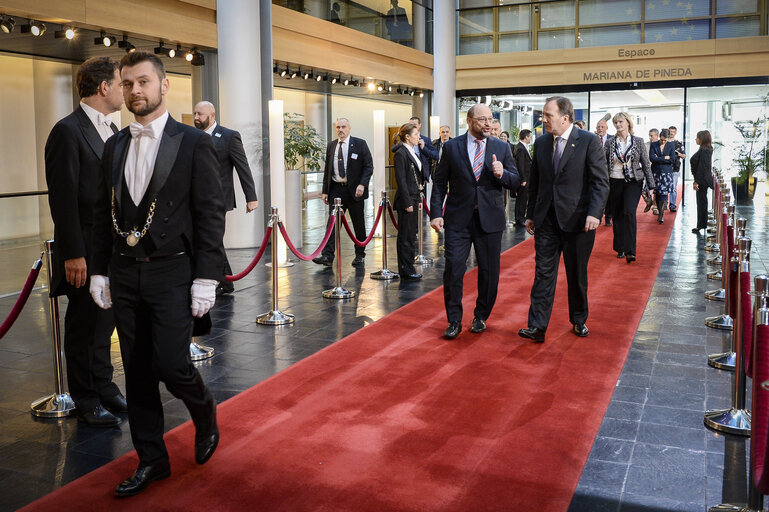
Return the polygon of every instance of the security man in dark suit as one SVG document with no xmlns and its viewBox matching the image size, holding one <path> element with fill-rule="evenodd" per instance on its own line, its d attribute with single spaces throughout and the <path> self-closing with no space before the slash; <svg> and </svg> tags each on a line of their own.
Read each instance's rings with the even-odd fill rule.
<svg viewBox="0 0 769 512">
<path fill-rule="evenodd" d="M 433 160 L 432 161 L 431 170 L 431 174 L 434 174 L 436 168 L 442 154 L 443 147 L 445 143 L 452 139 L 450 135 L 450 126 L 444 125 L 439 127 L 439 138 L 432 141 L 432 144 L 438 153 L 438 158 Z"/>
<path fill-rule="evenodd" d="M 480 333 L 486 329 L 486 320 L 490 314 L 496 299 L 499 278 L 502 231 L 506 228 L 505 211 L 505 189 L 514 190 L 520 185 L 520 178 L 515 166 L 509 144 L 490 136 L 492 117 L 491 109 L 485 104 L 475 104 L 467 113 L 468 132 L 447 142 L 434 176 L 431 198 L 431 225 L 437 232 L 445 227 L 445 268 L 443 276 L 445 305 L 449 324 L 443 335 L 448 339 L 455 339 L 461 332 L 463 279 L 471 246 L 475 248 L 478 265 L 478 293 L 471 332 Z M 446 200 L 445 212 L 441 214 L 442 206 L 449 187 L 451 191 Z"/>
<path fill-rule="evenodd" d="M 373 174 L 373 159 L 366 142 L 362 139 L 350 136 L 351 125 L 347 118 L 339 118 L 335 125 L 338 139 L 329 143 L 327 147 L 323 178 L 322 199 L 329 207 L 329 212 L 333 212 L 334 198 L 341 198 L 343 212 L 349 210 L 356 238 L 360 241 L 366 240 L 367 235 L 365 226 L 364 201 L 368 196 L 368 184 Z M 335 246 L 334 232 L 319 257 L 312 259 L 315 263 L 329 266 L 333 263 Z M 365 248 L 355 245 L 356 256 L 352 262 L 353 266 L 364 266 Z"/>
<path fill-rule="evenodd" d="M 193 110 L 195 126 L 212 136 L 217 150 L 220 176 L 226 211 L 232 211 L 236 206 L 233 178 L 233 166 L 237 173 L 247 202 L 246 207 L 247 214 L 253 211 L 259 206 L 253 178 L 239 132 L 219 125 L 215 119 L 215 109 L 212 103 L 205 101 L 200 101 Z M 232 293 L 235 285 L 225 280 L 217 286 L 217 295 Z M 232 275 L 232 271 L 223 245 L 224 275 Z"/>
<path fill-rule="evenodd" d="M 125 398 L 112 380 L 113 372 L 110 356 L 111 335 L 114 329 L 114 319 L 111 311 L 104 311 L 97 307 L 88 292 L 87 277 L 92 271 L 93 249 L 91 243 L 94 204 L 96 200 L 97 183 L 105 141 L 118 130 L 108 115 L 120 110 L 123 101 L 117 62 L 108 57 L 94 57 L 84 62 L 77 71 L 76 82 L 81 102 L 77 109 L 54 126 L 45 145 L 45 162 L 49 204 L 54 223 L 53 276 L 50 291 L 51 296 L 68 295 L 68 304 L 65 317 L 64 347 L 69 391 L 75 403 L 79 418 L 92 426 L 110 427 L 119 424 L 120 420 L 110 412 L 127 412 Z"/>
<path fill-rule="evenodd" d="M 519 141 L 513 150 L 513 154 L 517 169 L 522 180 L 521 185 L 517 192 L 515 210 L 515 224 L 518 226 L 524 226 L 525 222 L 527 202 L 528 202 L 527 185 L 531 168 L 532 158 L 529 149 L 529 145 L 532 139 L 532 133 L 529 129 L 524 129 L 519 132 Z"/>
<path fill-rule="evenodd" d="M 140 493 L 150 482 L 170 476 L 169 457 L 163 439 L 163 410 L 159 388 L 160 382 L 188 408 L 196 429 L 194 447 L 196 463 L 203 464 L 211 457 L 219 441 L 215 400 L 190 359 L 189 351 L 194 317 L 202 317 L 214 303 L 216 283 L 222 278 L 221 248 L 225 212 L 213 139 L 201 131 L 173 120 L 166 111 L 165 98 L 169 85 L 162 61 L 153 53 L 135 51 L 124 56 L 120 65 L 122 85 L 127 108 L 135 115 L 136 121 L 111 138 L 105 146 L 94 218 L 94 266 L 90 290 L 96 304 L 107 309 L 114 300 L 116 322 L 124 365 L 131 436 L 139 458 L 138 469 L 115 489 L 118 498 Z"/>
<path fill-rule="evenodd" d="M 526 230 L 535 237 L 535 275 L 531 293 L 531 303 L 528 316 L 528 327 L 519 330 L 519 336 L 543 343 L 553 307 L 560 256 L 563 251 L 568 288 L 569 315 L 574 334 L 581 337 L 588 336 L 587 268 L 595 237 L 609 192 L 609 178 L 605 154 L 598 136 L 573 126 L 574 110 L 569 98 L 556 96 L 547 99 L 543 111 L 543 123 L 547 133 L 535 140 L 533 161 L 528 184 L 529 190 Z"/>
</svg>

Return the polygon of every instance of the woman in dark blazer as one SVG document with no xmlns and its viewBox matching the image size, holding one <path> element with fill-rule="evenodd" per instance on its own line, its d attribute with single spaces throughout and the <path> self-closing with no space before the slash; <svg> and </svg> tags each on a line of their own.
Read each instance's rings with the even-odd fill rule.
<svg viewBox="0 0 769 512">
<path fill-rule="evenodd" d="M 672 192 L 673 184 L 673 162 L 676 157 L 675 152 L 675 144 L 669 140 L 670 134 L 668 129 L 661 129 L 658 141 L 651 143 L 649 151 L 649 157 L 651 161 L 651 166 L 654 179 L 656 192 L 655 196 L 658 210 L 658 221 L 661 225 L 664 221 L 664 211 L 667 206 L 669 194 Z"/>
<path fill-rule="evenodd" d="M 625 257 L 628 264 L 636 260 L 636 232 L 637 228 L 636 213 L 645 178 L 649 189 L 653 189 L 655 184 L 644 140 L 633 135 L 633 123 L 628 113 L 620 112 L 612 118 L 617 134 L 608 140 L 604 147 L 610 180 L 610 194 L 611 210 L 614 214 L 613 231 L 614 237 L 613 246 L 618 258 Z"/>
<path fill-rule="evenodd" d="M 399 133 L 401 144 L 394 156 L 394 166 L 397 188 L 394 203 L 398 216 L 397 252 L 399 273 L 402 280 L 416 280 L 421 279 L 422 275 L 416 272 L 414 266 L 417 223 L 422 221 L 418 217 L 418 206 L 422 198 L 423 183 L 422 162 L 416 155 L 414 147 L 419 145 L 420 135 L 416 125 L 412 123 L 407 123 L 401 126 Z"/>
<path fill-rule="evenodd" d="M 699 150 L 690 158 L 691 169 L 694 180 L 693 188 L 696 192 L 697 212 L 697 223 L 696 228 L 692 228 L 692 232 L 699 234 L 699 230 L 707 228 L 707 211 L 708 207 L 707 188 L 714 188 L 712 169 L 712 157 L 713 151 L 711 134 L 708 130 L 698 131 L 696 138 L 696 142 L 699 146 Z"/>
</svg>

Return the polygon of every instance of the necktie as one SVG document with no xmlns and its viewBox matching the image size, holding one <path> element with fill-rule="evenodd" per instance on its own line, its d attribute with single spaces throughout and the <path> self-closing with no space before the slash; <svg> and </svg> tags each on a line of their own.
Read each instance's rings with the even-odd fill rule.
<svg viewBox="0 0 769 512">
<path fill-rule="evenodd" d="M 558 168 L 561 157 L 561 147 L 562 137 L 558 136 L 556 139 L 556 143 L 553 156 L 553 160 L 554 174 L 557 173 Z"/>
<path fill-rule="evenodd" d="M 476 181 L 478 181 L 481 175 L 483 166 L 484 154 L 483 147 L 481 139 L 475 139 L 476 147 L 476 152 L 473 161 L 473 173 L 475 177 Z"/>
<path fill-rule="evenodd" d="M 337 158 L 338 162 L 338 170 L 339 176 L 342 180 L 346 177 L 343 153 L 342 149 L 343 143 L 339 141 L 338 146 L 338 154 Z"/>
</svg>

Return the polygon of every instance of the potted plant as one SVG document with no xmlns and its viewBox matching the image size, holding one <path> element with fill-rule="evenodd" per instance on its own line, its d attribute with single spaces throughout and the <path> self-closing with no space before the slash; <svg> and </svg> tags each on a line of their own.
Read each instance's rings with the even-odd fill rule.
<svg viewBox="0 0 769 512">
<path fill-rule="evenodd" d="M 324 148 L 322 140 L 317 131 L 311 126 L 304 123 L 302 119 L 304 115 L 295 113 L 284 113 L 284 144 L 285 166 L 286 170 L 298 169 L 301 160 L 304 160 L 304 166 L 313 171 L 318 171 L 321 167 L 321 163 L 323 159 Z"/>
<path fill-rule="evenodd" d="M 735 125 L 744 140 L 737 149 L 737 157 L 732 160 L 738 171 L 737 176 L 732 178 L 732 185 L 735 201 L 753 200 L 757 179 L 754 174 L 766 169 L 767 145 L 762 140 L 765 130 L 766 118 L 759 118 L 754 121 L 744 122 L 736 122 Z"/>
</svg>

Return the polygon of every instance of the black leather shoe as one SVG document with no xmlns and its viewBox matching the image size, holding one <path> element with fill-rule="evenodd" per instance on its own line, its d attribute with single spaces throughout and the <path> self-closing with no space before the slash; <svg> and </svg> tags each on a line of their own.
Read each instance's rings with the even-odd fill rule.
<svg viewBox="0 0 769 512">
<path fill-rule="evenodd" d="M 361 256 L 356 256 L 353 260 L 351 264 L 351 265 L 355 267 L 364 266 L 365 264 L 365 258 Z"/>
<path fill-rule="evenodd" d="M 112 396 L 108 397 L 102 397 L 101 400 L 102 405 L 109 411 L 113 413 L 125 413 L 128 411 L 126 399 L 119 391 L 118 393 Z"/>
<path fill-rule="evenodd" d="M 475 317 L 474 317 L 470 330 L 470 332 L 475 333 L 480 333 L 486 330 L 486 325 L 485 321 L 479 318 Z"/>
<path fill-rule="evenodd" d="M 415 281 L 419 280 L 423 277 L 421 273 L 405 274 L 401 273 L 400 275 L 400 279 L 402 280 L 409 281 Z"/>
<path fill-rule="evenodd" d="M 127 497 L 135 495 L 143 491 L 151 482 L 164 479 L 170 477 L 170 465 L 167 460 L 156 464 L 140 467 L 134 472 L 132 476 L 120 483 L 115 490 L 116 497 Z"/>
<path fill-rule="evenodd" d="M 196 426 L 195 445 L 195 459 L 198 464 L 204 464 L 212 455 L 218 445 L 220 435 L 216 419 L 216 404 L 212 403 L 209 417 L 205 420 L 204 425 Z"/>
<path fill-rule="evenodd" d="M 461 322 L 449 322 L 448 326 L 444 332 L 444 337 L 447 339 L 456 339 L 461 331 Z"/>
<path fill-rule="evenodd" d="M 677 207 L 674 205 L 670 205 L 669 207 L 669 211 L 671 212 L 675 212 L 677 211 Z"/>
<path fill-rule="evenodd" d="M 584 337 L 588 336 L 589 332 L 589 331 L 585 324 L 574 324 L 572 330 L 574 334 L 580 337 Z"/>
<path fill-rule="evenodd" d="M 697 234 L 699 235 L 700 233 L 700 228 L 693 228 L 691 231 L 692 233 Z"/>
<path fill-rule="evenodd" d="M 104 408 L 101 404 L 98 404 L 91 409 L 85 410 L 78 408 L 77 411 L 78 420 L 84 422 L 90 426 L 95 427 L 111 427 L 118 426 L 121 422 L 120 418 L 115 416 Z"/>
<path fill-rule="evenodd" d="M 321 257 L 312 258 L 314 263 L 326 266 L 331 266 L 333 262 L 333 258 L 332 258 L 325 256 L 319 256 Z"/>
<path fill-rule="evenodd" d="M 519 336 L 523 338 L 530 339 L 536 342 L 541 343 L 545 342 L 545 331 L 536 327 L 531 328 L 523 328 L 518 331 Z"/>
<path fill-rule="evenodd" d="M 620 259 L 624 257 L 625 257 L 625 253 L 623 252 L 618 252 L 617 254 L 617 258 Z"/>
<path fill-rule="evenodd" d="M 636 261 L 636 256 L 632 254 L 627 254 L 626 256 L 626 260 L 628 264 L 632 263 L 632 262 Z"/>
</svg>

